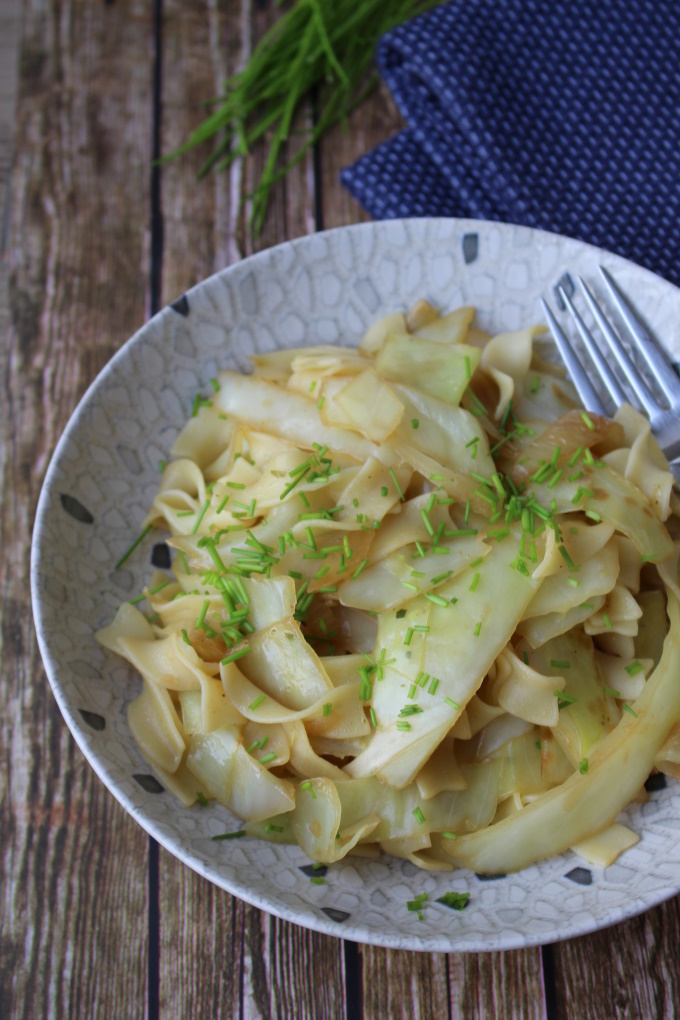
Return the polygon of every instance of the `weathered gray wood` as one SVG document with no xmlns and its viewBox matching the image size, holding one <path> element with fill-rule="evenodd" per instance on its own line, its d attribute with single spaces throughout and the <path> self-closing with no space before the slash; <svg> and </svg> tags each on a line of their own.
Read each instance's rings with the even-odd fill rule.
<svg viewBox="0 0 680 1020">
<path fill-rule="evenodd" d="M 0 345 L 1 443 L 0 589 L 2 621 L 2 683 L 0 687 L 0 745 L 3 758 L 0 829 L 3 833 L 0 914 L 0 1014 L 4 1017 L 110 1017 L 113 1003 L 123 1004 L 126 1016 L 143 1017 L 146 998 L 147 838 L 105 789 L 74 745 L 49 689 L 36 649 L 28 592 L 31 527 L 41 480 L 55 443 L 77 401 L 95 373 L 145 316 L 147 269 L 148 112 L 150 108 L 148 4 L 124 0 L 112 7 L 75 0 L 53 3 L 30 0 L 23 4 L 23 38 L 16 126 L 10 233 L 6 256 L 10 275 L 11 321 Z"/>
</svg>

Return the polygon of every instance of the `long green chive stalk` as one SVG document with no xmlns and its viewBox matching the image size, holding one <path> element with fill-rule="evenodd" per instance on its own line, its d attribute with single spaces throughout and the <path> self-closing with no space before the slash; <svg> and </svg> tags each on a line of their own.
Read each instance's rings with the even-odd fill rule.
<svg viewBox="0 0 680 1020">
<path fill-rule="evenodd" d="M 214 111 L 190 136 L 186 143 L 167 159 L 212 142 L 213 149 L 198 173 L 202 177 L 212 169 L 225 170 L 237 159 L 248 154 L 256 143 L 263 140 L 268 151 L 260 178 L 249 197 L 253 199 L 251 226 L 254 234 L 261 232 L 272 186 L 297 164 L 331 127 L 344 120 L 376 88 L 377 76 L 371 69 L 375 49 L 380 36 L 419 13 L 435 6 L 438 0 L 314 0 L 298 0 L 292 8 L 282 15 L 256 47 L 245 68 L 225 81 L 222 95 L 213 101 Z M 310 99 L 315 114 L 299 130 L 296 124 L 296 150 L 293 156 L 284 147 L 291 137 L 297 112 Z"/>
</svg>

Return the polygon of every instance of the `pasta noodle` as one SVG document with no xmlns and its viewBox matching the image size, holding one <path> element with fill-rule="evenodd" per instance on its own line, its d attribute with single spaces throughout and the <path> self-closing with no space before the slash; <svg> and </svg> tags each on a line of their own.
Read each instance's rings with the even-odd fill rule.
<svg viewBox="0 0 680 1020">
<path fill-rule="evenodd" d="M 244 820 L 246 833 L 278 842 L 295 842 L 315 861 L 331 864 L 349 854 L 393 853 L 431 871 L 468 866 L 481 873 L 505 873 L 570 848 L 592 864 L 606 866 L 639 838 L 616 819 L 655 769 L 680 779 L 680 548 L 671 473 L 645 419 L 625 404 L 612 421 L 581 411 L 565 374 L 538 350 L 539 326 L 491 337 L 474 327 L 471 307 L 441 316 L 425 302 L 374 323 L 356 350 L 322 346 L 256 355 L 252 376 L 222 372 L 178 436 L 145 524 L 169 530 L 175 554 L 171 573 L 154 575 L 142 594 L 148 613 L 127 602 L 97 640 L 129 661 L 142 676 L 142 691 L 129 707 L 129 725 L 142 753 L 167 788 L 185 805 L 216 801 Z"/>
</svg>

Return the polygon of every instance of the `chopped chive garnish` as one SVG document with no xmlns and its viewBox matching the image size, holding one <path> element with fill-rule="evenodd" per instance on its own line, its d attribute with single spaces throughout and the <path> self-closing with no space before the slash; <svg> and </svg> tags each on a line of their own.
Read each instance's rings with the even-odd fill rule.
<svg viewBox="0 0 680 1020">
<path fill-rule="evenodd" d="M 464 528 L 460 529 L 451 529 L 444 531 L 444 537 L 458 537 L 473 536 L 478 534 L 478 529 L 472 528 Z"/>
<path fill-rule="evenodd" d="M 445 893 L 437 899 L 437 902 L 455 910 L 460 911 L 467 907 L 470 897 L 470 893 L 462 893 L 450 891 Z"/>
<path fill-rule="evenodd" d="M 441 838 L 448 839 L 454 840 L 458 838 L 456 834 L 449 831 L 442 831 L 440 834 Z"/>
<path fill-rule="evenodd" d="M 182 632 L 181 630 L 183 640 L 187 645 L 191 646 L 191 643 L 186 630 L 185 628 L 182 628 Z"/>
<path fill-rule="evenodd" d="M 636 675 L 644 669 L 642 663 L 637 660 L 624 667 L 628 675 L 632 677 Z"/>
<path fill-rule="evenodd" d="M 577 579 L 572 577 L 568 577 L 567 582 L 570 586 L 574 587 L 578 587 L 580 585 L 580 581 Z"/>
<path fill-rule="evenodd" d="M 564 660 L 550 660 L 550 665 L 552 668 L 563 669 L 567 669 L 571 668 L 571 662 Z"/>
<path fill-rule="evenodd" d="M 620 692 L 612 688 L 605 685 L 603 689 L 607 694 L 616 699 L 620 699 L 622 696 Z"/>
<path fill-rule="evenodd" d="M 472 581 L 469 587 L 469 591 L 475 591 L 478 586 L 480 578 L 480 572 L 476 572 L 473 577 Z"/>
<path fill-rule="evenodd" d="M 300 784 L 300 789 L 310 793 L 313 799 L 316 799 L 316 795 L 311 781 L 307 780 Z"/>
<path fill-rule="evenodd" d="M 413 700 L 416 698 L 417 690 L 417 685 L 414 683 L 412 683 L 409 688 L 408 694 L 407 695 L 408 699 Z"/>
<path fill-rule="evenodd" d="M 417 593 L 420 589 L 416 584 L 407 581 L 401 581 L 402 586 Z"/>
<path fill-rule="evenodd" d="M 435 694 L 440 681 L 435 676 L 432 680 L 428 689 L 428 694 L 433 695 Z"/>
<path fill-rule="evenodd" d="M 277 756 L 276 752 L 271 752 L 259 759 L 258 760 L 261 765 L 269 764 L 268 763 L 275 760 Z"/>
<path fill-rule="evenodd" d="M 539 376 L 537 374 L 532 381 L 530 388 L 530 393 L 534 396 L 537 392 L 541 381 Z"/>
<path fill-rule="evenodd" d="M 579 772 L 583 775 L 588 773 L 589 767 L 589 763 L 588 758 L 584 757 L 579 763 Z"/>
<path fill-rule="evenodd" d="M 372 706 L 369 711 L 369 714 L 372 726 L 377 729 L 377 720 L 374 708 Z"/>
<path fill-rule="evenodd" d="M 528 654 L 526 650 L 525 649 L 522 653 L 522 657 L 525 664 L 529 666 L 529 658 Z"/>
<path fill-rule="evenodd" d="M 218 841 L 225 840 L 242 837 L 246 835 L 246 829 L 241 829 L 243 830 L 238 830 L 213 836 L 210 838 L 214 841 Z"/>
<path fill-rule="evenodd" d="M 612 630 L 612 624 L 610 620 L 608 614 L 604 613 L 603 612 L 602 617 L 604 624 L 608 630 Z"/>
<path fill-rule="evenodd" d="M 119 560 L 116 564 L 114 569 L 118 570 L 123 563 L 124 563 L 152 529 L 152 525 L 150 524 L 145 527 L 141 533 Z"/>
<path fill-rule="evenodd" d="M 283 826 L 279 826 L 269 822 L 265 826 L 265 833 L 268 834 L 271 832 L 275 832 L 279 833 L 283 832 Z"/>
<path fill-rule="evenodd" d="M 413 816 L 415 817 L 418 824 L 424 824 L 426 819 L 420 807 L 416 807 L 412 812 Z"/>
<path fill-rule="evenodd" d="M 566 548 L 563 544 L 558 546 L 559 551 L 568 567 L 571 570 L 576 570 L 578 569 Z"/>
<path fill-rule="evenodd" d="M 208 807 L 208 801 L 205 796 L 201 791 L 198 791 L 196 795 L 197 799 L 202 807 Z"/>
<path fill-rule="evenodd" d="M 474 636 L 477 637 L 479 636 L 481 631 L 482 623 L 481 621 L 478 621 L 475 626 L 474 631 Z"/>
<path fill-rule="evenodd" d="M 229 481 L 226 484 L 228 487 L 239 490 L 244 490 L 246 486 L 244 483 Z"/>
<path fill-rule="evenodd" d="M 165 461 L 161 458 L 158 462 L 158 465 L 159 471 L 162 475 L 164 473 L 166 465 Z"/>
<path fill-rule="evenodd" d="M 444 701 L 451 707 L 457 712 L 460 708 L 459 704 L 449 697 L 445 697 Z"/>
<path fill-rule="evenodd" d="M 250 647 L 246 645 L 236 650 L 220 660 L 222 665 L 226 665 L 246 656 L 250 651 Z M 259 696 L 264 700 L 264 695 Z"/>
<path fill-rule="evenodd" d="M 402 501 L 405 501 L 405 497 L 402 491 L 393 468 L 391 467 L 389 470 L 390 475 L 394 483 L 397 490 Z"/>
<path fill-rule="evenodd" d="M 451 570 L 448 570 L 443 573 L 438 575 L 430 580 L 432 584 L 438 584 L 445 580 L 449 578 L 452 572 Z"/>
<path fill-rule="evenodd" d="M 575 696 L 567 694 L 563 691 L 555 690 L 553 695 L 558 698 L 559 702 L 558 707 L 562 707 L 562 705 L 568 705 L 576 703 L 578 699 Z"/>
<path fill-rule="evenodd" d="M 411 727 L 407 721 L 397 721 L 396 726 L 397 730 L 404 731 L 410 731 Z"/>
<path fill-rule="evenodd" d="M 326 882 L 325 878 L 321 876 L 311 876 L 310 879 L 310 884 L 320 885 Z"/>
<path fill-rule="evenodd" d="M 623 710 L 627 712 L 634 717 L 637 718 L 637 713 L 633 710 L 631 706 L 626 703 L 624 703 L 623 707 L 622 705 Z"/>
<path fill-rule="evenodd" d="M 320 411 L 322 409 L 325 401 L 325 397 L 321 396 L 318 401 L 317 403 L 317 407 Z"/>
<path fill-rule="evenodd" d="M 421 509 L 420 514 L 424 524 L 430 536 L 434 536 L 434 529 L 426 513 L 425 509 Z"/>
<path fill-rule="evenodd" d="M 443 607 L 447 607 L 449 604 L 447 600 L 441 596 L 433 593 L 425 593 L 424 597 L 431 602 L 439 606 Z"/>
<path fill-rule="evenodd" d="M 575 466 L 575 465 L 583 453 L 584 448 L 582 445 L 577 448 L 568 462 L 568 466 L 571 467 Z"/>
<path fill-rule="evenodd" d="M 412 420 L 411 418 L 411 425 L 414 430 L 419 428 L 419 424 L 420 424 L 418 419 L 417 418 L 413 418 Z"/>
<path fill-rule="evenodd" d="M 595 607 L 594 603 L 588 602 L 584 602 L 580 604 L 580 608 L 591 610 L 591 611 L 595 609 Z"/>
<path fill-rule="evenodd" d="M 388 490 L 387 486 L 382 486 L 381 489 L 381 495 L 386 498 L 388 494 Z"/>
<path fill-rule="evenodd" d="M 470 359 L 469 355 L 465 355 L 464 358 L 466 377 L 467 381 L 471 380 L 471 366 Z"/>
<path fill-rule="evenodd" d="M 202 629 L 207 611 L 209 609 L 210 603 L 207 599 L 203 602 L 202 607 L 196 620 L 194 625 L 196 630 Z"/>
<path fill-rule="evenodd" d="M 583 421 L 589 430 L 594 430 L 595 426 L 586 411 L 581 412 L 581 417 Z"/>
<path fill-rule="evenodd" d="M 600 514 L 595 511 L 589 510 L 585 510 L 585 516 L 595 521 L 596 522 L 600 522 L 602 519 Z"/>
<path fill-rule="evenodd" d="M 406 632 L 403 642 L 403 644 L 407 646 L 410 645 L 413 635 L 413 628 L 409 627 Z"/>
</svg>

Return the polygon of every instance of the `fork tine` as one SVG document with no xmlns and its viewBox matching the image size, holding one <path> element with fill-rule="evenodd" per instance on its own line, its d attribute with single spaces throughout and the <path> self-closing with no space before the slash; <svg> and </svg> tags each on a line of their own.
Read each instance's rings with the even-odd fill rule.
<svg viewBox="0 0 680 1020">
<path fill-rule="evenodd" d="M 607 363 L 588 328 L 564 288 L 560 287 L 560 294 L 566 306 L 573 318 L 590 356 L 595 364 L 612 398 L 617 406 L 626 401 L 626 395 Z"/>
<path fill-rule="evenodd" d="M 598 414 L 606 415 L 607 413 L 570 344 L 546 301 L 541 298 L 541 303 L 546 316 L 550 330 L 577 391 L 583 402 L 585 409 Z"/>
<path fill-rule="evenodd" d="M 616 284 L 604 267 L 600 266 L 600 272 L 607 286 L 613 301 L 624 320 L 638 348 L 645 358 L 654 376 L 668 398 L 672 402 L 680 398 L 680 382 L 671 365 Z"/>
<path fill-rule="evenodd" d="M 584 297 L 597 323 L 614 354 L 626 378 L 648 414 L 658 413 L 661 409 L 657 401 L 641 377 L 638 370 L 628 356 L 619 338 L 583 279 L 578 276 L 578 282 Z"/>
</svg>

